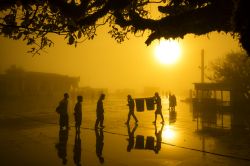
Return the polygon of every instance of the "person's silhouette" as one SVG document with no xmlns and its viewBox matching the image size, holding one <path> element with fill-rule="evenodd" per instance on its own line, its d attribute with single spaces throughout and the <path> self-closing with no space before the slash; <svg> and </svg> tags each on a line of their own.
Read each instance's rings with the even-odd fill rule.
<svg viewBox="0 0 250 166">
<path fill-rule="evenodd" d="M 67 164 L 67 147 L 68 133 L 68 129 L 64 130 L 60 129 L 59 132 L 59 141 L 55 146 L 57 150 L 58 157 L 61 159 L 62 159 L 62 164 L 65 165 Z"/>
<path fill-rule="evenodd" d="M 171 111 L 175 111 L 175 108 L 177 104 L 176 97 L 174 94 L 169 93 L 169 110 Z"/>
<path fill-rule="evenodd" d="M 59 122 L 60 126 L 60 130 L 64 128 L 62 127 L 64 127 L 68 128 L 69 126 L 68 111 L 68 100 L 69 96 L 68 93 L 64 93 L 64 97 L 59 103 L 59 104 L 56 109 L 57 113 L 60 115 Z"/>
<path fill-rule="evenodd" d="M 82 96 L 77 96 L 77 103 L 75 105 L 74 110 L 75 124 L 76 132 L 79 133 L 80 133 L 80 128 L 82 121 L 82 100 L 83 100 Z"/>
<path fill-rule="evenodd" d="M 104 144 L 104 139 L 103 130 L 102 128 L 100 129 L 95 129 L 96 139 L 96 154 L 101 164 L 105 163 L 104 162 L 104 159 L 102 155 L 103 148 Z"/>
<path fill-rule="evenodd" d="M 168 97 L 169 101 L 169 109 L 167 110 L 171 111 L 173 106 L 173 98 L 171 93 L 170 92 Z"/>
<path fill-rule="evenodd" d="M 81 166 L 81 140 L 80 135 L 76 130 L 75 140 L 73 152 L 74 156 L 73 154 L 74 163 L 77 165 L 75 166 Z"/>
<path fill-rule="evenodd" d="M 156 144 L 154 148 L 155 153 L 158 154 L 161 148 L 162 137 L 162 133 L 164 126 L 164 124 L 161 125 L 161 129 L 158 131 L 157 132 L 157 127 L 155 123 L 155 132 L 156 140 Z"/>
<path fill-rule="evenodd" d="M 162 108 L 161 99 L 157 91 L 155 94 L 155 102 L 156 106 L 155 117 L 155 121 L 154 119 L 153 123 L 156 123 L 158 113 L 159 115 L 160 113 L 161 119 L 162 117 L 162 122 L 160 123 L 164 123 L 164 120 L 162 112 Z"/>
<path fill-rule="evenodd" d="M 177 104 L 176 96 L 174 94 L 172 95 L 173 105 L 172 110 L 175 111 L 175 108 Z"/>
<path fill-rule="evenodd" d="M 134 134 L 136 130 L 138 125 L 136 123 L 134 126 L 131 132 L 129 124 L 127 124 L 128 133 L 128 137 L 127 141 L 128 139 L 127 152 L 130 152 L 134 147 L 134 137 L 135 139 Z"/>
<path fill-rule="evenodd" d="M 135 106 L 134 101 L 131 95 L 128 95 L 127 98 L 128 103 L 127 106 L 129 107 L 129 111 L 127 120 L 125 124 L 129 124 L 130 118 L 132 115 L 134 119 L 137 124 L 138 120 L 134 113 L 134 108 Z"/>
<path fill-rule="evenodd" d="M 95 128 L 98 128 L 99 124 L 101 128 L 105 127 L 103 126 L 104 118 L 104 112 L 103 101 L 105 98 L 105 94 L 101 94 L 97 103 L 96 113 L 97 119 L 96 117 Z"/>
</svg>

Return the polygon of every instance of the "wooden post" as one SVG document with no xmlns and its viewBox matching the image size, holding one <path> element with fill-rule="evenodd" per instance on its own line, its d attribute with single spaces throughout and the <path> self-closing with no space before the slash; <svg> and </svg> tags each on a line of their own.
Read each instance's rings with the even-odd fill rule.
<svg viewBox="0 0 250 166">
<path fill-rule="evenodd" d="M 204 49 L 202 49 L 201 52 L 201 83 L 204 83 L 204 72 L 205 68 L 204 63 Z"/>
</svg>

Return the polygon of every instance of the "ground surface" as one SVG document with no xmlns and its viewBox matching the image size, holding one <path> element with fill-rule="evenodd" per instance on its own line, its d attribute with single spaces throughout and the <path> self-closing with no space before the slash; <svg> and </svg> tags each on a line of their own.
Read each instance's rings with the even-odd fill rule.
<svg viewBox="0 0 250 166">
<path fill-rule="evenodd" d="M 107 98 L 104 103 L 105 111 L 105 129 L 96 131 L 94 130 L 96 101 L 83 101 L 83 122 L 81 128 L 80 137 L 76 137 L 72 108 L 69 112 L 70 118 L 70 129 L 59 132 L 58 121 L 58 116 L 54 110 L 57 103 L 53 104 L 33 105 L 29 103 L 22 102 L 22 104 L 8 102 L 1 104 L 0 121 L 0 165 L 5 166 L 26 165 L 47 166 L 64 165 L 77 165 L 76 161 L 82 165 L 93 166 L 99 165 L 118 166 L 120 165 L 137 166 L 165 166 L 214 165 L 250 165 L 250 151 L 249 132 L 245 131 L 231 129 L 231 115 L 224 115 L 223 124 L 220 116 L 217 119 L 217 125 L 204 123 L 204 121 L 196 119 L 189 104 L 179 102 L 176 110 L 176 114 L 169 114 L 167 99 L 162 99 L 165 124 L 160 123 L 161 119 L 158 117 L 156 125 L 152 124 L 154 117 L 154 111 L 135 112 L 140 122 L 137 127 L 132 118 L 129 126 L 125 125 L 128 109 L 126 105 L 126 99 L 118 98 Z M 73 108 L 74 102 L 69 106 Z M 150 136 L 153 141 L 148 141 Z M 144 139 L 140 144 L 140 138 Z M 159 133 L 162 127 L 162 134 Z M 130 133 L 135 129 L 134 134 Z"/>
</svg>

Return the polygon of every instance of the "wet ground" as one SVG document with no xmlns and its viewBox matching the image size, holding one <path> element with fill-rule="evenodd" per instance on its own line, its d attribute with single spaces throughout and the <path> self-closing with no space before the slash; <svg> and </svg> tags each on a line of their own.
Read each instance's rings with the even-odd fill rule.
<svg viewBox="0 0 250 166">
<path fill-rule="evenodd" d="M 126 105 L 126 98 L 115 98 L 107 97 L 104 102 L 105 114 L 105 129 L 94 130 L 96 100 L 88 101 L 83 101 L 83 122 L 79 137 L 75 132 L 72 109 L 70 112 L 70 129 L 60 131 L 58 125 L 58 116 L 54 110 L 57 104 L 43 104 L 39 106 L 23 102 L 20 104 L 8 102 L 1 104 L 0 121 L 0 165 L 6 166 L 35 165 L 41 166 L 48 165 L 81 165 L 94 166 L 98 165 L 117 166 L 121 165 L 136 166 L 160 166 L 164 165 L 168 166 L 211 165 L 250 165 L 250 134 L 248 129 L 239 129 L 231 127 L 231 118 L 230 114 L 218 115 L 204 119 L 197 119 L 188 103 L 178 102 L 176 112 L 169 112 L 168 107 L 168 100 L 162 97 L 163 111 L 165 122 L 164 126 L 160 123 L 161 119 L 158 117 L 156 125 L 152 124 L 154 117 L 154 111 L 135 112 L 140 122 L 136 126 L 132 118 L 129 126 L 124 124 L 127 118 L 128 109 Z M 73 108 L 74 102 L 73 100 L 70 108 Z"/>
</svg>

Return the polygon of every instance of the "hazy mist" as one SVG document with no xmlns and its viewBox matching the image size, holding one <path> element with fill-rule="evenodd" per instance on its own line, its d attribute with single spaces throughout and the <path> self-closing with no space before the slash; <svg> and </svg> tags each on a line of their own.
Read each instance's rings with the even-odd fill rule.
<svg viewBox="0 0 250 166">
<path fill-rule="evenodd" d="M 193 87 L 192 83 L 200 81 L 200 69 L 199 71 L 201 49 L 205 49 L 205 63 L 206 67 L 213 60 L 230 52 L 241 50 L 237 40 L 232 38 L 230 35 L 214 33 L 198 37 L 191 35 L 185 36 L 185 38 L 178 40 L 181 47 L 181 56 L 177 63 L 170 65 L 160 64 L 155 57 L 154 52 L 154 47 L 160 41 L 155 41 L 152 45 L 148 46 L 144 43 L 145 38 L 141 37 L 132 37 L 121 44 L 119 44 L 107 34 L 105 30 L 101 30 L 95 39 L 81 43 L 76 47 L 67 45 L 65 40 L 60 36 L 53 37 L 55 46 L 47 49 L 39 55 L 32 56 L 31 54 L 26 53 L 30 48 L 21 41 L 14 41 L 1 37 L 0 40 L 1 44 L 0 49 L 1 58 L 0 65 L 0 70 L 2 74 L 10 65 L 15 65 L 29 71 L 34 71 L 54 73 L 80 77 L 80 86 L 88 86 L 100 88 L 108 88 L 111 90 L 127 88 L 141 90 L 145 87 L 158 87 L 162 89 L 177 92 L 183 92 Z"/>
</svg>

